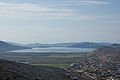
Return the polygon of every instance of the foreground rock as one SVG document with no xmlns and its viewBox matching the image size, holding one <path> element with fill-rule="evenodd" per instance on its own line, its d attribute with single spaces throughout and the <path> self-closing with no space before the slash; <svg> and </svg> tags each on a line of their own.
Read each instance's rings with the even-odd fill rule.
<svg viewBox="0 0 120 80">
<path fill-rule="evenodd" d="M 0 80 L 69 80 L 66 78 L 66 74 L 69 73 L 63 69 L 59 68 L 52 67 L 48 67 L 42 66 L 41 67 L 26 65 L 28 64 L 23 64 L 9 61 L 1 59 L 0 60 Z"/>
</svg>

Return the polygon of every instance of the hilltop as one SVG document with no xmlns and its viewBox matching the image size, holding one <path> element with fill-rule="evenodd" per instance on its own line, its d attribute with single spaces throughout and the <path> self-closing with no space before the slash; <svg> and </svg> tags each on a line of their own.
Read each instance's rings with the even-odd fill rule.
<svg viewBox="0 0 120 80">
<path fill-rule="evenodd" d="M 120 61 L 120 45 L 118 44 L 113 44 L 110 46 L 104 46 L 97 49 L 92 52 L 91 51 L 88 55 L 88 57 L 92 57 L 92 56 L 97 58 L 101 60 L 101 61 L 105 61 L 117 64 L 120 64 L 119 59 Z"/>
</svg>

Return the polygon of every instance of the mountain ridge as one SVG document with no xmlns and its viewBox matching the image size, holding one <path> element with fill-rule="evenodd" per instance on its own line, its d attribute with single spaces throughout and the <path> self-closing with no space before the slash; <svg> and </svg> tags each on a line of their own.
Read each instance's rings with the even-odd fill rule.
<svg viewBox="0 0 120 80">
<path fill-rule="evenodd" d="M 38 48 L 43 48 L 56 47 L 62 47 L 75 48 L 97 48 L 103 46 L 110 46 L 111 44 L 112 43 L 108 43 L 100 42 L 102 43 L 90 42 L 71 42 L 67 43 L 62 43 L 48 44 L 35 43 L 29 44 L 23 44 L 15 43 L 11 43 L 11 44 L 19 46 L 18 45 L 22 46 L 21 45 L 27 46 L 25 47 Z"/>
<path fill-rule="evenodd" d="M 3 51 L 18 50 L 23 49 L 31 49 L 31 48 L 23 46 L 16 46 L 3 41 L 0 41 L 0 52 Z"/>
</svg>

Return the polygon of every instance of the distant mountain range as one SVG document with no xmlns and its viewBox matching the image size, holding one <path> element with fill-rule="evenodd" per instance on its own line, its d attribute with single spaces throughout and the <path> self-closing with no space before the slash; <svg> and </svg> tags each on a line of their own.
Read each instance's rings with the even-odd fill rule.
<svg viewBox="0 0 120 80">
<path fill-rule="evenodd" d="M 38 47 L 36 48 L 41 47 L 62 47 L 75 48 L 97 48 L 101 46 L 108 46 L 112 44 L 108 43 L 101 43 L 87 42 L 72 42 L 70 43 L 64 43 L 50 44 L 41 44 L 37 43 L 33 44 L 28 44 L 25 46 L 30 47 Z"/>
<path fill-rule="evenodd" d="M 38 43 L 28 44 L 21 44 L 13 43 L 9 43 L 17 46 L 19 45 L 20 47 L 21 45 L 24 46 L 34 48 L 42 48 L 55 47 L 62 47 L 75 48 L 97 48 L 103 46 L 109 46 L 112 44 L 110 43 L 102 43 L 88 42 L 72 42 L 68 43 L 63 43 L 49 44 L 42 44 Z"/>
<path fill-rule="evenodd" d="M 16 46 L 3 41 L 0 41 L 0 51 L 6 51 L 15 50 L 26 49 L 30 49 L 32 48 L 21 46 Z"/>
<path fill-rule="evenodd" d="M 76 42 L 64 43 L 50 44 L 42 44 L 38 43 L 28 44 L 21 44 L 12 42 L 8 42 L 0 41 L 0 51 L 4 51 L 15 50 L 26 49 L 39 48 L 43 48 L 56 47 L 60 47 L 75 48 L 98 48 L 102 46 L 109 46 L 112 44 L 110 43 L 102 43 L 88 42 Z"/>
</svg>

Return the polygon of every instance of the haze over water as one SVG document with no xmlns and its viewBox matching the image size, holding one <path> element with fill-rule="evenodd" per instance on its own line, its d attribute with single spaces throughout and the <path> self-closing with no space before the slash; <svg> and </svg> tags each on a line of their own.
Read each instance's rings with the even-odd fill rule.
<svg viewBox="0 0 120 80">
<path fill-rule="evenodd" d="M 51 52 L 61 52 L 66 53 L 79 52 L 90 52 L 94 50 L 96 48 L 73 48 L 59 47 L 51 47 L 49 48 L 35 48 L 31 49 L 19 50 L 9 51 L 12 52 L 38 52 L 42 53 Z"/>
</svg>

